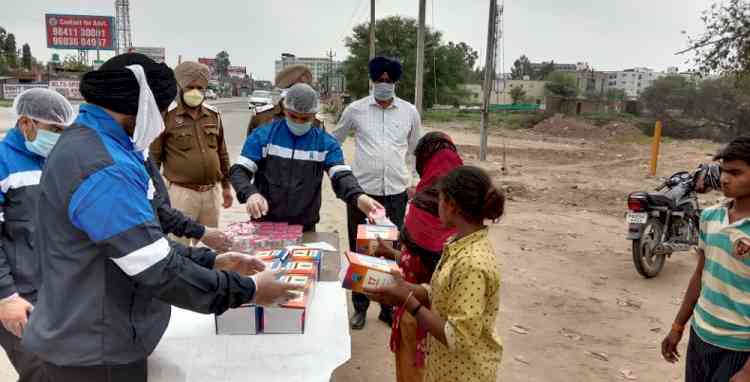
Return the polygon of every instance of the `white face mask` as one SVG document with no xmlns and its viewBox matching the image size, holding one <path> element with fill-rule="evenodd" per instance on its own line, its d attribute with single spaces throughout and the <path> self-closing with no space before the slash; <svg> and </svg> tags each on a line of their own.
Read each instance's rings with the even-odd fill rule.
<svg viewBox="0 0 750 382">
<path fill-rule="evenodd" d="M 131 65 L 126 68 L 132 71 L 138 82 L 140 87 L 138 110 L 135 127 L 132 139 L 134 146 L 138 151 L 145 151 L 155 139 L 159 137 L 165 128 L 164 122 L 153 94 L 147 82 L 145 73 L 141 65 Z"/>
</svg>

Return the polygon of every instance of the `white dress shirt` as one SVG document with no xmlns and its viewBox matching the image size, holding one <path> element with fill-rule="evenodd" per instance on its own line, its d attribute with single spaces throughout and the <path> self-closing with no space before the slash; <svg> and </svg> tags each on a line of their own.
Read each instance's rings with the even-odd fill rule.
<svg viewBox="0 0 750 382">
<path fill-rule="evenodd" d="M 352 103 L 344 110 L 336 129 L 332 134 L 343 144 L 352 129 L 355 133 L 356 147 L 353 172 L 363 190 L 369 195 L 385 196 L 401 194 L 411 185 L 416 184 L 418 177 L 416 172 L 414 150 L 418 141 L 421 137 L 421 117 L 413 105 L 397 97 L 388 108 L 381 107 L 371 95 Z"/>
</svg>

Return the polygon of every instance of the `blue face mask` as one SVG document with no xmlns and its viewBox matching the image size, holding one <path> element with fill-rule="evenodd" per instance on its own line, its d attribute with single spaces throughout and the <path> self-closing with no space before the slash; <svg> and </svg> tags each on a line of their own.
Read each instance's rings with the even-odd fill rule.
<svg viewBox="0 0 750 382">
<path fill-rule="evenodd" d="M 297 136 L 302 136 L 306 134 L 312 127 L 312 122 L 309 122 L 300 124 L 293 121 L 287 117 L 286 122 L 291 133 Z"/>
<path fill-rule="evenodd" d="M 46 158 L 49 154 L 57 142 L 61 134 L 39 129 L 38 129 L 36 138 L 32 142 L 26 141 L 25 144 L 26 148 L 30 151 L 36 154 Z"/>
</svg>

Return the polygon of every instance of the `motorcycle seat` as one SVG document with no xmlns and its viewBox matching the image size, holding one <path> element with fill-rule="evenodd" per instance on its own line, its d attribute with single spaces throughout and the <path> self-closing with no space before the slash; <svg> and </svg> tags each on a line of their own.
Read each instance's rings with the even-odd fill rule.
<svg viewBox="0 0 750 382">
<path fill-rule="evenodd" d="M 668 196 L 663 193 L 648 193 L 647 196 L 650 204 L 657 206 L 661 206 L 668 207 L 672 209 L 676 208 L 675 202 L 672 198 Z"/>
</svg>

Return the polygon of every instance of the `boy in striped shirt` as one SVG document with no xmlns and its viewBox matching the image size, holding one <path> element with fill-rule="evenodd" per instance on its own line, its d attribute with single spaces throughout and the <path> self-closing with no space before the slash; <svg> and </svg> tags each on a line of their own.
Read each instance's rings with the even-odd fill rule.
<svg viewBox="0 0 750 382">
<path fill-rule="evenodd" d="M 677 347 L 686 325 L 690 320 L 691 332 L 687 353 L 685 380 L 689 382 L 724 382 L 750 382 L 750 364 L 747 359 L 750 354 L 750 137 L 742 137 L 734 140 L 719 152 L 714 159 L 721 161 L 721 189 L 729 201 L 721 205 L 704 210 L 701 216 L 697 267 L 691 279 L 682 304 L 671 330 L 662 343 L 662 355 L 670 363 L 678 362 L 679 355 Z"/>
</svg>

